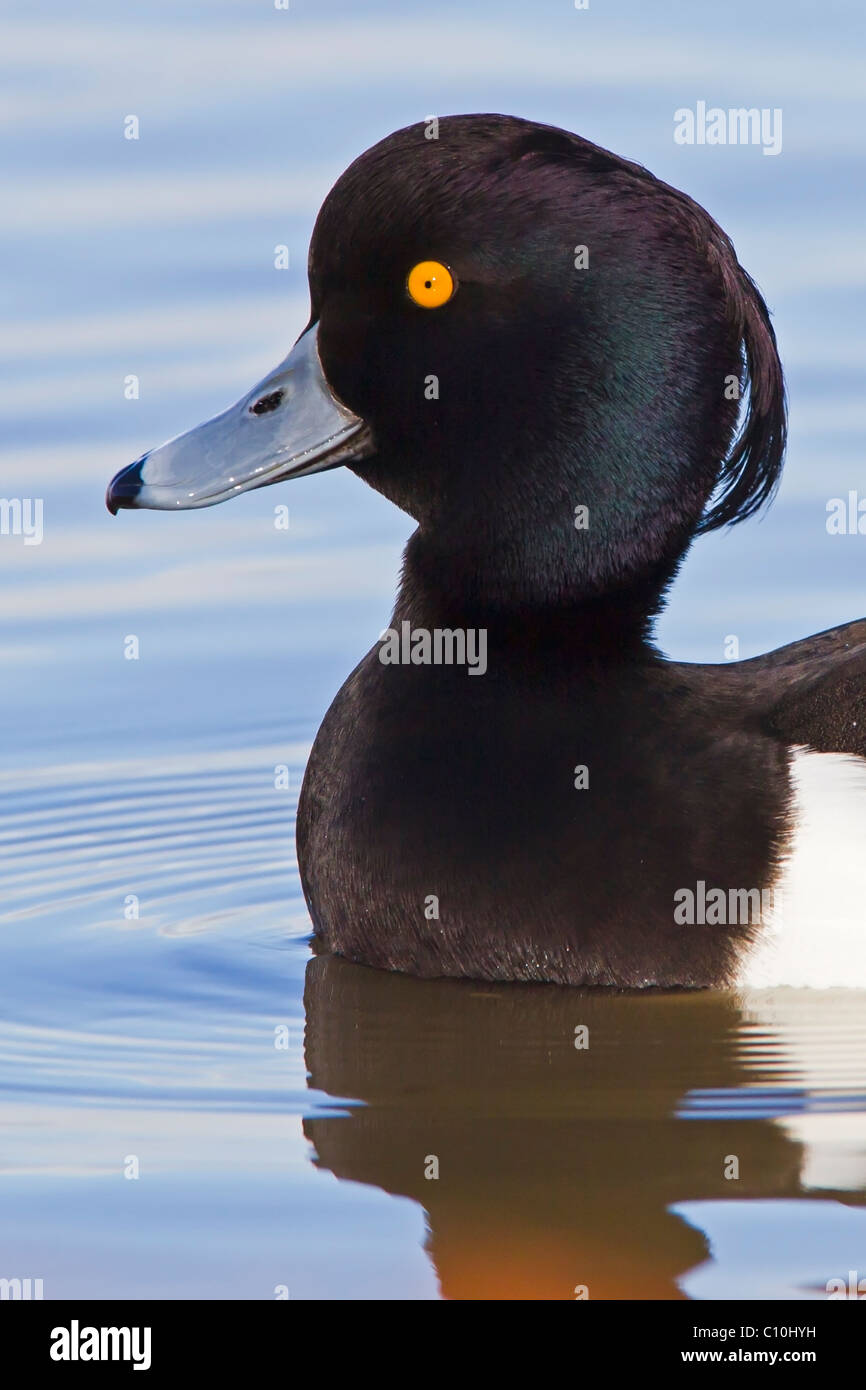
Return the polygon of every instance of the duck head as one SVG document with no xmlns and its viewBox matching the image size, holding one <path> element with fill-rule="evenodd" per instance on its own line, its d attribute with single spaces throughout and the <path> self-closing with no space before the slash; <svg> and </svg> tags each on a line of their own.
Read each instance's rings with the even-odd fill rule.
<svg viewBox="0 0 866 1390">
<path fill-rule="evenodd" d="M 309 255 L 311 319 L 286 360 L 230 410 L 140 458 L 109 484 L 108 507 L 180 508 L 207 506 L 254 487 L 344 464 L 420 523 L 407 551 L 408 579 L 475 610 L 558 608 L 638 591 L 643 611 L 653 610 L 694 534 L 749 517 L 771 495 L 781 468 L 786 427 L 782 372 L 766 306 L 720 228 L 701 207 L 642 168 L 569 133 L 516 118 L 489 115 L 442 118 L 436 131 L 422 124 L 396 132 L 354 161 L 327 196 L 316 222 Z"/>
</svg>

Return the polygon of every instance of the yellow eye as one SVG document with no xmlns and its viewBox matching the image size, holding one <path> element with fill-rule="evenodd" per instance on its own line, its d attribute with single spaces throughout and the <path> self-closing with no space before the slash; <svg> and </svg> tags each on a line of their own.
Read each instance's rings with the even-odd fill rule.
<svg viewBox="0 0 866 1390">
<path fill-rule="evenodd" d="M 434 308 L 445 304 L 453 295 L 455 288 L 454 279 L 446 266 L 436 261 L 422 261 L 413 267 L 407 277 L 407 290 L 413 301 L 421 307 Z"/>
</svg>

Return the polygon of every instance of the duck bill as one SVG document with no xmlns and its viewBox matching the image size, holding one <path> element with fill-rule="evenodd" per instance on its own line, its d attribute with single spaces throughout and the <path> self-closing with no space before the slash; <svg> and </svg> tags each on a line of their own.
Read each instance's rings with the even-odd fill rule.
<svg viewBox="0 0 866 1390">
<path fill-rule="evenodd" d="M 364 456 L 371 444 L 366 424 L 336 398 L 325 377 L 318 354 L 318 325 L 312 326 L 299 339 L 285 360 L 236 404 L 223 413 L 147 453 L 113 477 L 106 494 L 106 504 L 112 515 L 122 508 L 178 510 L 212 506 L 238 494 L 286 479 L 318 472 Z"/>
</svg>

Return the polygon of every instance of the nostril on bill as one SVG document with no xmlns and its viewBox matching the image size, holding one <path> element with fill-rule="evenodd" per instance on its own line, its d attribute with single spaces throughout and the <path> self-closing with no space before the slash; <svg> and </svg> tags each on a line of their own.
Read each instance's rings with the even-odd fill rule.
<svg viewBox="0 0 866 1390">
<path fill-rule="evenodd" d="M 282 401 L 284 394 L 283 390 L 278 390 L 262 397 L 249 408 L 251 413 L 258 416 L 266 414 L 276 409 Z"/>
</svg>

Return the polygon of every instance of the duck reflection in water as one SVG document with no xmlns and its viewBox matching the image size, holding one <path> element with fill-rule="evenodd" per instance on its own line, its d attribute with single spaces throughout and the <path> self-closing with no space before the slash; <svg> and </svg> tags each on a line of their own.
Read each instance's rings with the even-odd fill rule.
<svg viewBox="0 0 866 1390">
<path fill-rule="evenodd" d="M 304 1125 L 320 1166 L 338 1177 L 411 1198 L 425 1209 L 429 1224 L 428 1250 L 446 1299 L 682 1299 L 682 1277 L 709 1258 L 705 1234 L 672 1209 L 676 1204 L 808 1197 L 862 1205 L 866 1173 L 834 1190 L 832 1169 L 804 1188 L 807 1147 L 797 1136 L 804 1098 L 778 1017 L 766 1024 L 732 993 L 578 991 L 565 987 L 422 980 L 370 969 L 324 953 L 310 960 L 306 978 L 306 1055 L 311 1087 L 335 1097 L 363 1102 L 344 1113 L 309 1117 Z M 729 1177 L 733 1155 L 740 1176 Z"/>
</svg>

